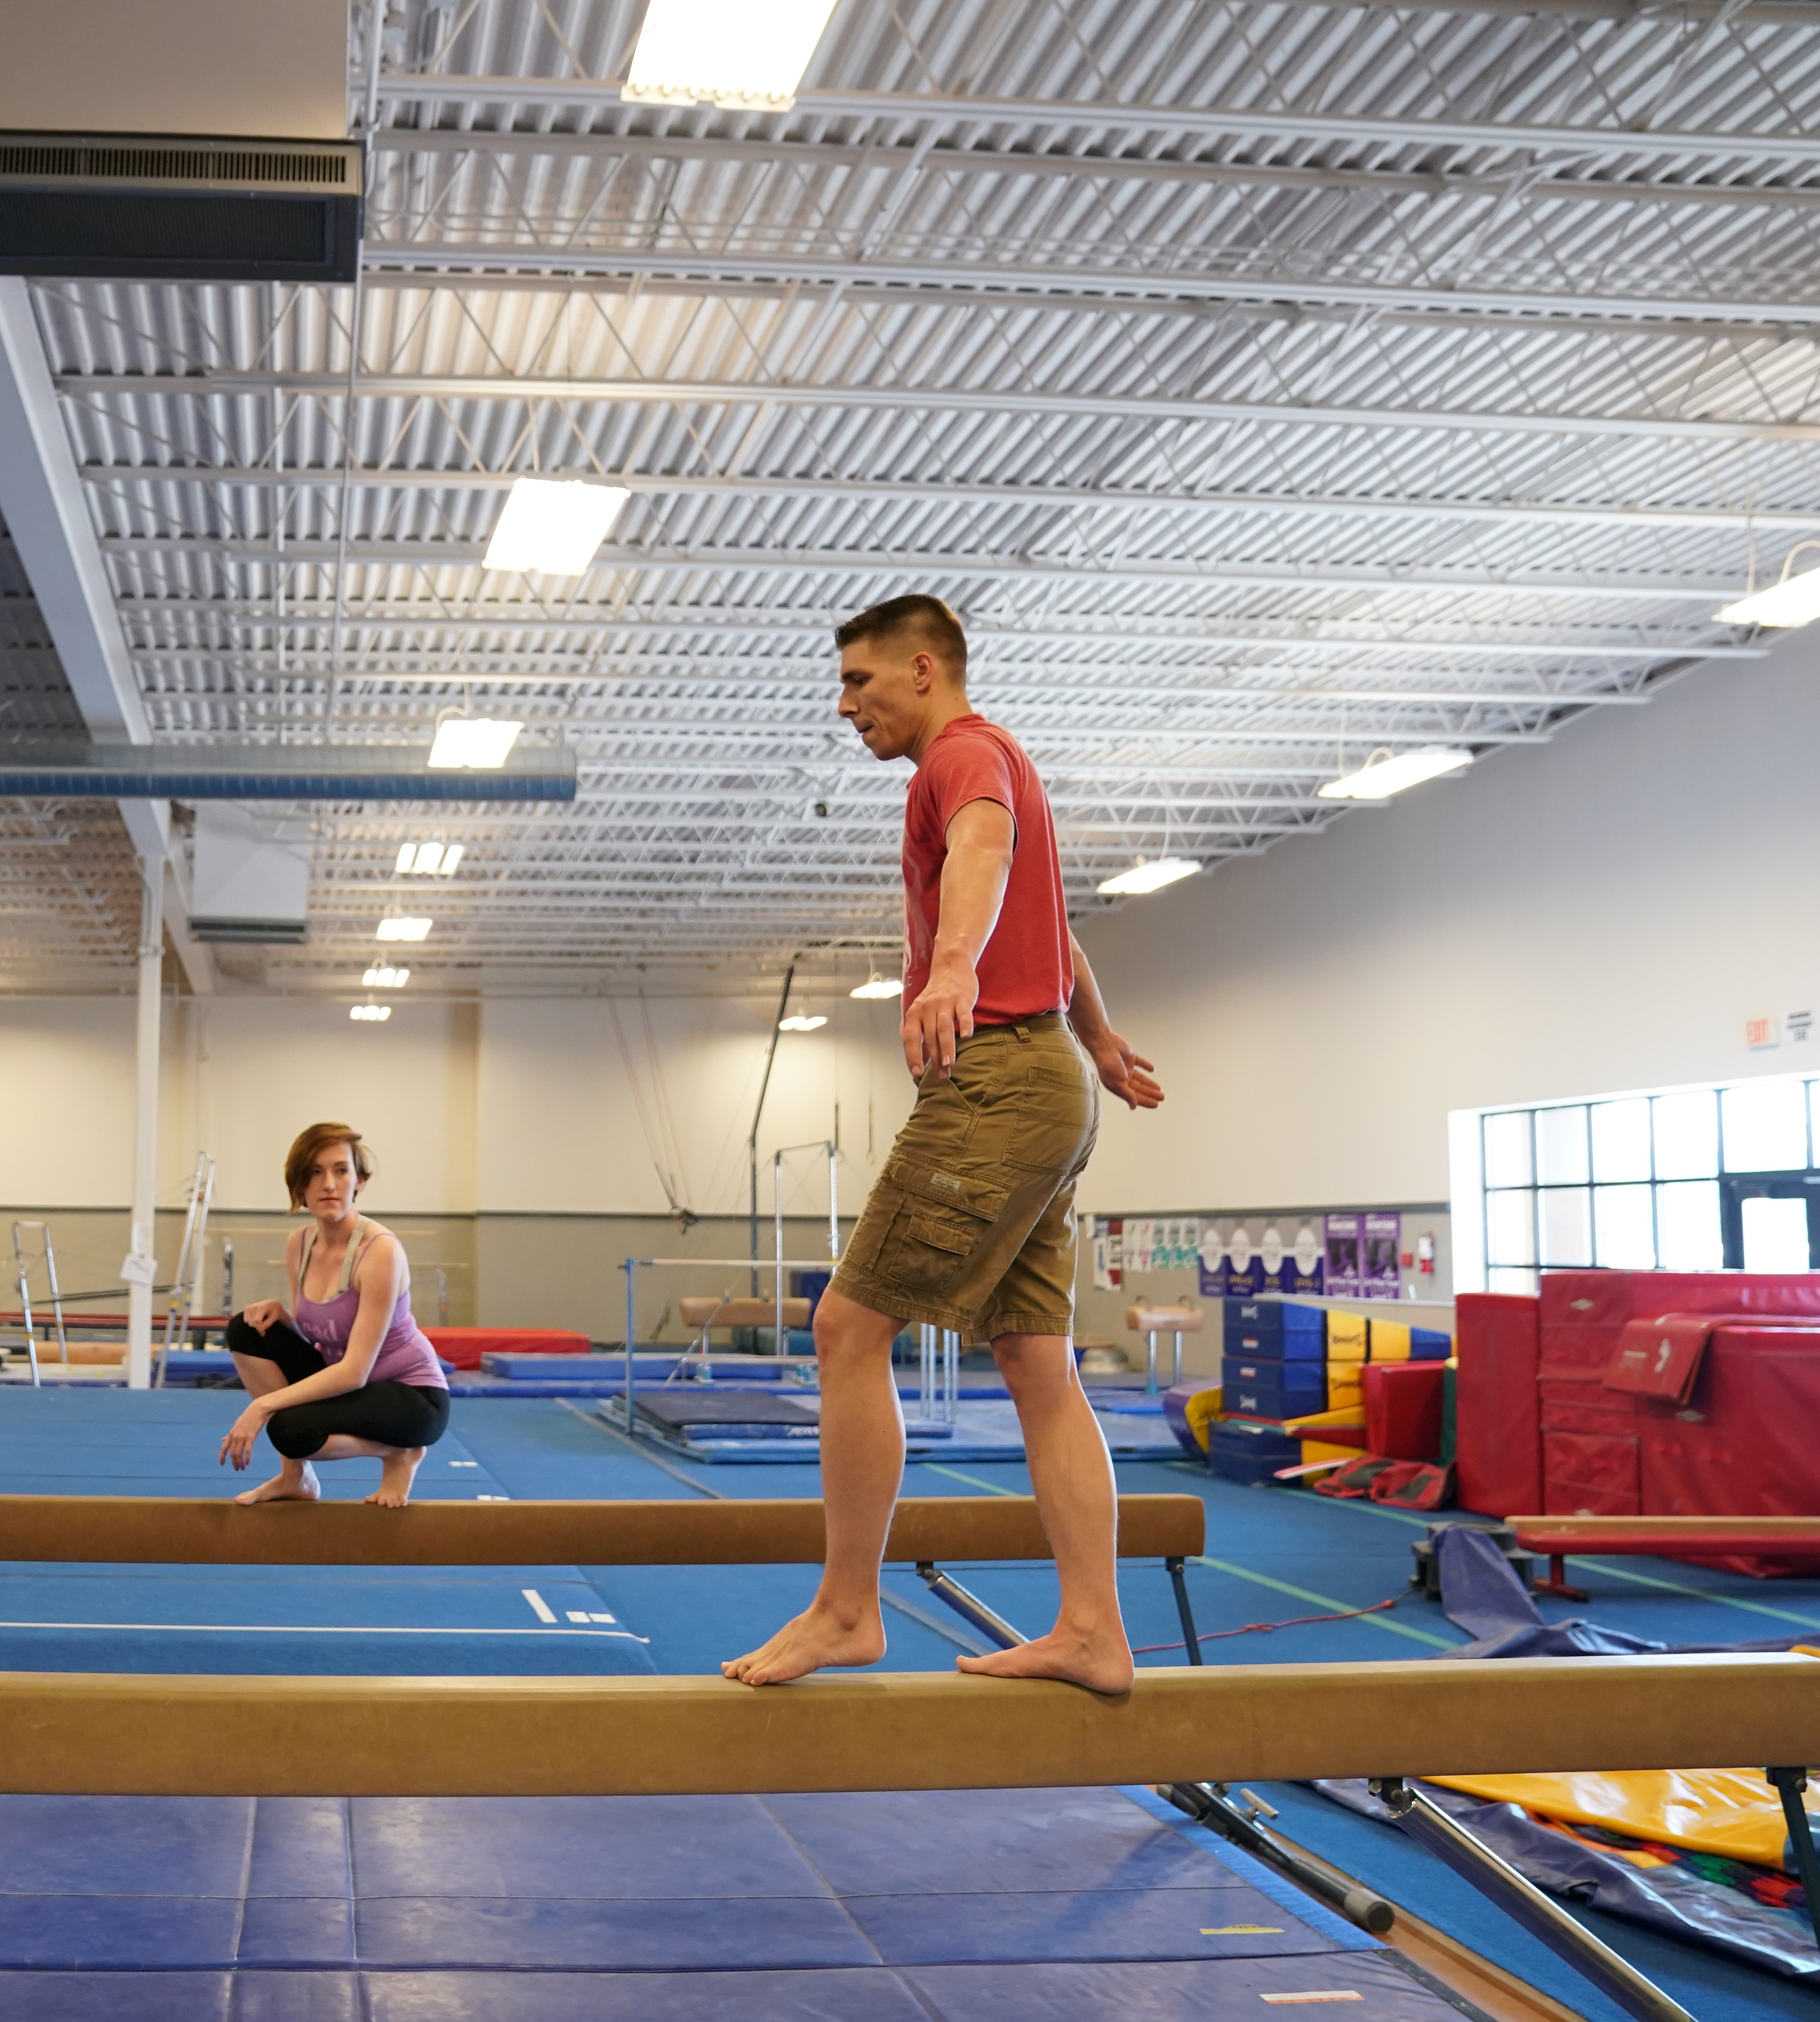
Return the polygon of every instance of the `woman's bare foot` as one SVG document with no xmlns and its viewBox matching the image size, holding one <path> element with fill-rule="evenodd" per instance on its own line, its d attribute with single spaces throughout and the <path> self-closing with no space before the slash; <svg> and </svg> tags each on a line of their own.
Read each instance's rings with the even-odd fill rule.
<svg viewBox="0 0 1820 2022">
<path fill-rule="evenodd" d="M 1092 1637 L 1057 1630 L 1043 1637 L 1008 1649 L 978 1657 L 963 1656 L 956 1660 L 958 1670 L 977 1675 L 1005 1677 L 1056 1679 L 1111 1695 L 1129 1691 L 1136 1673 L 1125 1637 L 1116 1630 L 1111 1636 Z"/>
<path fill-rule="evenodd" d="M 825 1667 L 866 1666 L 877 1662 L 884 1655 L 886 1643 L 881 1615 L 875 1604 L 865 1618 L 845 1621 L 819 1604 L 815 1604 L 790 1621 L 757 1650 L 721 1665 L 724 1677 L 755 1686 L 784 1682 Z"/>
<path fill-rule="evenodd" d="M 285 1462 L 279 1474 L 259 1486 L 241 1493 L 233 1499 L 240 1505 L 247 1506 L 273 1500 L 296 1499 L 308 1501 L 319 1498 L 321 1487 L 313 1469 L 308 1462 Z"/>
<path fill-rule="evenodd" d="M 363 1499 L 366 1503 L 390 1508 L 402 1508 L 407 1504 L 414 1478 L 423 1457 L 425 1448 L 401 1449 L 384 1458 L 380 1488 Z"/>
</svg>

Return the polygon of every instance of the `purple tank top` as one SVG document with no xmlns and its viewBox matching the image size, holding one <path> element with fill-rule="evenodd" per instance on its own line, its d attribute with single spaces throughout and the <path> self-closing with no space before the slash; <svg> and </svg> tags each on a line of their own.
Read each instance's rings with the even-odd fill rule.
<svg viewBox="0 0 1820 2022">
<path fill-rule="evenodd" d="M 359 1290 L 348 1281 L 370 1226 L 362 1221 L 357 1226 L 344 1268 L 342 1287 L 327 1301 L 306 1299 L 302 1289 L 315 1238 L 315 1229 L 307 1232 L 300 1260 L 294 1304 L 297 1330 L 332 1364 L 344 1358 L 360 1303 Z M 400 1294 L 367 1381 L 393 1381 L 418 1387 L 447 1389 L 447 1383 L 433 1346 L 416 1324 L 411 1312 L 408 1287 Z"/>
</svg>

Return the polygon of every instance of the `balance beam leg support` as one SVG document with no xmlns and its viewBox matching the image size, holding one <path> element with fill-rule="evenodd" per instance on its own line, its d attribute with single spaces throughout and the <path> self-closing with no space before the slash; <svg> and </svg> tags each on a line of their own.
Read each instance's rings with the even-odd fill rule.
<svg viewBox="0 0 1820 2022">
<path fill-rule="evenodd" d="M 1781 1799 L 1796 1872 L 1805 1893 L 1809 1918 L 1820 1943 L 1820 1852 L 1815 1847 L 1811 1824 L 1801 1796 L 1809 1780 L 1804 1768 L 1767 1768 L 1766 1777 Z"/>
<path fill-rule="evenodd" d="M 1503 1909 L 1639 2022 L 1694 2022 L 1688 2013 L 1429 1799 L 1393 1778 L 1372 1781 L 1371 1790 L 1384 1801 L 1405 1832 Z"/>
</svg>

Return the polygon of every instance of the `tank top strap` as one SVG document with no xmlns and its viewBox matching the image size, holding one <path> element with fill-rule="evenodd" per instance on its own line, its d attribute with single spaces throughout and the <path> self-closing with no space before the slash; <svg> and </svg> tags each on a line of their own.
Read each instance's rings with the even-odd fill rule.
<svg viewBox="0 0 1820 2022">
<path fill-rule="evenodd" d="M 372 1225 L 364 1217 L 357 1217 L 355 1228 L 350 1238 L 337 1288 L 337 1295 L 344 1294 L 350 1288 L 352 1275 L 359 1255 L 373 1233 Z"/>
</svg>

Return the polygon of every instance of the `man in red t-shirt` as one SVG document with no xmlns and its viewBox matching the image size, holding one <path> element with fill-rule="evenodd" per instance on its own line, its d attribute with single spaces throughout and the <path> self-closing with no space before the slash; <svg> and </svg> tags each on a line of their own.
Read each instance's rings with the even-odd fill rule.
<svg viewBox="0 0 1820 2022">
<path fill-rule="evenodd" d="M 1079 1383 L 1070 1345 L 1075 1254 L 1074 1188 L 1097 1134 L 1100 1083 L 1134 1108 L 1155 1108 L 1163 1095 L 1145 1061 L 1112 1028 L 1085 958 L 1068 928 L 1050 808 L 1035 771 L 1013 738 L 974 712 L 965 694 L 966 641 L 954 612 L 935 597 L 908 595 L 863 612 L 841 626 L 841 712 L 877 758 L 913 761 L 903 838 L 906 942 L 902 1042 L 918 1095 L 815 1315 L 828 1556 L 815 1600 L 760 1648 L 722 1667 L 726 1675 L 756 1686 L 879 1659 L 885 1649 L 878 1576 L 906 1450 L 890 1352 L 906 1321 L 932 1324 L 990 1342 L 1023 1425 L 1031 1482 L 1061 1580 L 1061 1609 L 1051 1633 L 1010 1651 L 957 1661 L 965 1671 L 1056 1677 L 1112 1693 L 1126 1690 L 1134 1673 L 1115 1587 L 1116 1487 L 1104 1438 Z"/>
</svg>

